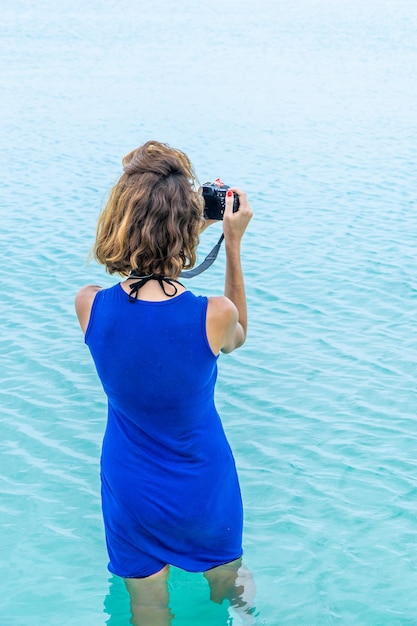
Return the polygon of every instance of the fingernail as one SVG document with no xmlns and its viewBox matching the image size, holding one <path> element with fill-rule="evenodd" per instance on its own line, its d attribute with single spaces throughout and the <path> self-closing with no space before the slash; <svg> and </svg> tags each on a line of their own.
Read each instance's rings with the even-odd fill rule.
<svg viewBox="0 0 417 626">
<path fill-rule="evenodd" d="M 233 195 L 233 192 L 230 190 L 227 191 L 227 196 L 230 197 Z"/>
</svg>

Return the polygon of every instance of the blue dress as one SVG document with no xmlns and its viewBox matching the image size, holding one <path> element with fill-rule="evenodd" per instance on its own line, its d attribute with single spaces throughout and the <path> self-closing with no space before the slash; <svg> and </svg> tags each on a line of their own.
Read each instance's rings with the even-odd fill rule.
<svg viewBox="0 0 417 626">
<path fill-rule="evenodd" d="M 108 416 L 101 457 L 102 504 L 110 571 L 122 577 L 145 577 L 158 571 L 167 563 L 189 571 L 203 571 L 236 559 L 242 555 L 242 503 L 234 459 L 214 402 L 214 390 L 217 374 L 217 358 L 210 348 L 206 334 L 207 298 L 186 291 L 171 299 L 158 302 L 136 300 L 131 302 L 119 283 L 112 287 L 99 291 L 95 297 L 85 338 L 108 400 Z"/>
</svg>

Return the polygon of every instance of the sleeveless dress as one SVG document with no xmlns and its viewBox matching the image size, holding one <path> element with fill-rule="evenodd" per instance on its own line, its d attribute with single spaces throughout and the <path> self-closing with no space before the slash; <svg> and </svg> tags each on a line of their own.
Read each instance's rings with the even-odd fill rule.
<svg viewBox="0 0 417 626">
<path fill-rule="evenodd" d="M 242 502 L 234 459 L 214 402 L 214 390 L 217 374 L 217 358 L 210 348 L 206 334 L 207 298 L 186 291 L 170 299 L 156 302 L 137 299 L 132 302 L 119 283 L 112 287 L 99 291 L 95 297 L 85 338 L 108 400 L 108 416 L 101 456 L 102 508 L 111 573 L 124 577 L 144 577 L 155 573 L 168 563 L 188 571 L 203 571 L 236 559 L 242 555 Z"/>
</svg>

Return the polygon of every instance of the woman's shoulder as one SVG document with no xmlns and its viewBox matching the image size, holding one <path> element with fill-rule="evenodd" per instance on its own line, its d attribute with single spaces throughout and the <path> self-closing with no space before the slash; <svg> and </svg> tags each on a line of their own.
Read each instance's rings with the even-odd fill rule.
<svg viewBox="0 0 417 626">
<path fill-rule="evenodd" d="M 229 352 L 233 350 L 229 345 L 231 343 L 230 339 L 238 322 L 238 312 L 236 307 L 230 299 L 225 296 L 214 296 L 208 298 L 208 302 L 206 324 L 207 337 L 213 352 L 217 355 L 220 351 Z"/>
<path fill-rule="evenodd" d="M 208 310 L 213 316 L 232 322 L 236 320 L 238 314 L 237 309 L 233 302 L 229 298 L 225 296 L 209 296 L 208 299 Z"/>
<path fill-rule="evenodd" d="M 75 305 L 77 312 L 79 307 L 83 308 L 84 306 L 91 305 L 94 299 L 97 292 L 102 290 L 102 287 L 97 285 L 85 285 L 78 291 L 75 297 Z"/>
<path fill-rule="evenodd" d="M 102 287 L 95 285 L 86 285 L 80 289 L 77 293 L 75 297 L 75 307 L 78 319 L 84 333 L 86 329 L 88 324 L 92 305 L 97 292 L 101 291 Z"/>
<path fill-rule="evenodd" d="M 216 355 L 219 349 L 224 353 L 229 353 L 242 346 L 246 339 L 246 333 L 239 321 L 239 313 L 237 308 L 233 302 L 226 296 L 220 296 L 209 298 L 209 303 L 207 313 L 207 333 L 209 338 L 209 342 Z"/>
</svg>

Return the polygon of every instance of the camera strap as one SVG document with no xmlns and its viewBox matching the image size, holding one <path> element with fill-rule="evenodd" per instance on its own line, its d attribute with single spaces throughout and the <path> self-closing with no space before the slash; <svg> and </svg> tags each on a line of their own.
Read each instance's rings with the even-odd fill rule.
<svg viewBox="0 0 417 626">
<path fill-rule="evenodd" d="M 191 278 L 201 273 L 209 268 L 213 264 L 217 257 L 221 246 L 221 244 L 224 238 L 223 232 L 217 243 L 202 262 L 202 263 L 195 268 L 188 270 L 183 271 L 178 275 L 182 278 Z"/>
</svg>

